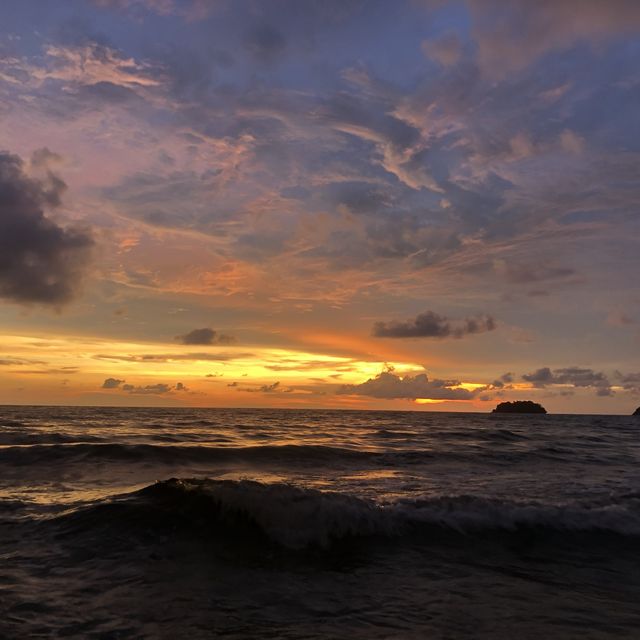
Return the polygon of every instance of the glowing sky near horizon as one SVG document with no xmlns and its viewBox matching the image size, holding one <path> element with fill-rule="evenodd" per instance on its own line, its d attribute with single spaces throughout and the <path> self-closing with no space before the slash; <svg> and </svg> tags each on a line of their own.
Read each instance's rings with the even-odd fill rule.
<svg viewBox="0 0 640 640">
<path fill-rule="evenodd" d="M 640 402 L 640 124 L 640 4 L 634 0 L 458 0 L 302 0 L 68 0 L 53 3 L 6 0 L 0 14 L 0 403 L 315 407 L 486 411 L 502 400 L 533 399 L 555 412 L 630 413 Z"/>
</svg>

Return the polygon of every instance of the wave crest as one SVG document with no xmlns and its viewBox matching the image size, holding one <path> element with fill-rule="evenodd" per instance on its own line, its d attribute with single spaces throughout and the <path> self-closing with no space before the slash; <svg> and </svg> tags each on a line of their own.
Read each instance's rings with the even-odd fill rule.
<svg viewBox="0 0 640 640">
<path fill-rule="evenodd" d="M 70 516 L 92 524 L 100 520 L 101 509 L 107 506 L 109 523 L 120 517 L 121 521 L 139 521 L 147 527 L 156 520 L 178 522 L 183 526 L 213 524 L 215 530 L 233 536 L 247 526 L 263 537 L 286 548 L 325 547 L 336 541 L 350 538 L 376 536 L 392 537 L 409 536 L 413 539 L 429 541 L 449 539 L 452 534 L 487 537 L 493 533 L 511 536 L 536 534 L 541 542 L 550 541 L 558 534 L 577 536 L 585 534 L 640 537 L 640 494 L 631 494 L 589 504 L 553 505 L 519 502 L 471 496 L 446 496 L 400 501 L 382 505 L 347 494 L 327 492 L 277 483 L 263 483 L 247 480 L 176 479 L 172 478 L 115 499 L 108 503 L 98 503 Z"/>
</svg>

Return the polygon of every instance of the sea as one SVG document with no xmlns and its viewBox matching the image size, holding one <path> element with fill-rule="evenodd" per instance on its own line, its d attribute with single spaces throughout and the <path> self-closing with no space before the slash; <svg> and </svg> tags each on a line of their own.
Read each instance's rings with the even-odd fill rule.
<svg viewBox="0 0 640 640">
<path fill-rule="evenodd" d="M 640 418 L 618 416 L 237 409 L 94 408 L 0 406 L 0 638 L 199 639 L 211 638 L 336 639 L 569 639 L 640 638 Z"/>
</svg>

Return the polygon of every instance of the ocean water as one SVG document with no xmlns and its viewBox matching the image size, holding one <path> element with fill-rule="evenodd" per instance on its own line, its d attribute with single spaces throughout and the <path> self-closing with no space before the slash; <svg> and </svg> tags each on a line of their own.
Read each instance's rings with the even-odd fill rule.
<svg viewBox="0 0 640 640">
<path fill-rule="evenodd" d="M 628 417 L 395 412 L 4 407 L 0 409 L 0 638 L 400 638 L 583 639 L 640 637 L 640 419 Z"/>
</svg>

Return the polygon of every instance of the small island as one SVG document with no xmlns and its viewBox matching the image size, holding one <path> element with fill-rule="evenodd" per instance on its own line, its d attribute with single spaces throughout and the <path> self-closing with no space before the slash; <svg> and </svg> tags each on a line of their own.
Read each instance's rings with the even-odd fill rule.
<svg viewBox="0 0 640 640">
<path fill-rule="evenodd" d="M 635 416 L 640 416 L 640 407 L 638 407 L 632 415 Z"/>
<path fill-rule="evenodd" d="M 546 414 L 547 412 L 544 407 L 537 403 L 528 400 L 526 401 L 502 402 L 491 412 L 494 413 L 511 413 L 534 414 Z"/>
</svg>

